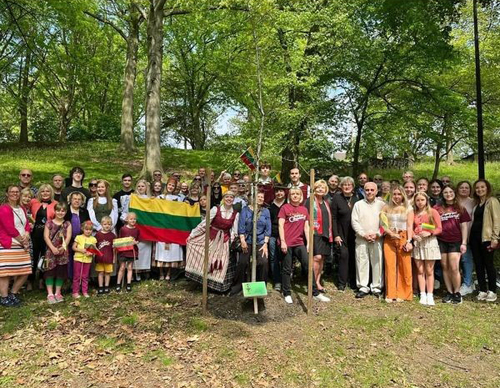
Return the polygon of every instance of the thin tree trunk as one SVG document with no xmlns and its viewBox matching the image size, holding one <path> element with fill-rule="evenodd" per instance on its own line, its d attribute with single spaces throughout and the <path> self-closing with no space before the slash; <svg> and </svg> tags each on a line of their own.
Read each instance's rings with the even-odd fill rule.
<svg viewBox="0 0 500 388">
<path fill-rule="evenodd" d="M 133 2 L 130 2 L 129 11 L 130 15 L 129 32 L 127 39 L 127 43 L 126 64 L 124 78 L 124 86 L 122 104 L 121 133 L 120 150 L 126 152 L 133 152 L 135 149 L 135 143 L 133 130 L 134 122 L 133 115 L 134 93 L 134 89 L 136 78 L 138 49 L 139 43 L 140 16 Z"/>
<path fill-rule="evenodd" d="M 163 25 L 165 0 L 150 0 L 147 31 L 148 60 L 148 64 L 146 76 L 146 141 L 145 158 L 143 168 L 141 175 L 151 179 L 153 171 L 158 170 L 163 171 L 161 161 L 161 124 L 160 117 L 162 64 L 163 52 Z"/>
</svg>

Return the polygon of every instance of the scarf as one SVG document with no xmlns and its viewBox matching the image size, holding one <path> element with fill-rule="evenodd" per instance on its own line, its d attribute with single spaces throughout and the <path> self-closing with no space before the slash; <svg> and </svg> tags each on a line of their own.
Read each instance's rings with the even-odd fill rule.
<svg viewBox="0 0 500 388">
<path fill-rule="evenodd" d="M 313 212 L 313 219 L 314 229 L 319 235 L 323 235 L 323 213 L 318 199 L 314 195 Z M 329 243 L 333 242 L 333 235 L 331 225 L 331 221 L 328 233 L 329 237 Z M 331 219 L 331 212 L 329 206 L 325 205 L 328 215 L 330 221 Z"/>
</svg>

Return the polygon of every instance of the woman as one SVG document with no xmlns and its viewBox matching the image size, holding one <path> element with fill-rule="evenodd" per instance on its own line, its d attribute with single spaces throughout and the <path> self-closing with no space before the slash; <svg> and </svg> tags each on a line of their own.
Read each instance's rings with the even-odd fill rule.
<svg viewBox="0 0 500 388">
<path fill-rule="evenodd" d="M 183 200 L 185 202 L 189 203 L 191 206 L 199 202 L 200 189 L 200 185 L 197 183 L 192 183 L 189 189 L 189 193 L 188 194 Z"/>
<path fill-rule="evenodd" d="M 496 289 L 496 273 L 494 263 L 494 251 L 498 246 L 500 231 L 500 205 L 497 199 L 492 196 L 492 188 L 488 180 L 480 179 L 473 184 L 473 194 L 476 204 L 473 212 L 472 223 L 469 240 L 476 269 L 476 273 L 479 287 L 479 292 L 477 298 L 480 301 L 494 302 L 497 298 Z M 489 279 L 487 284 L 485 274 Z"/>
<path fill-rule="evenodd" d="M 68 195 L 69 208 L 66 214 L 65 219 L 71 223 L 71 239 L 68 245 L 69 252 L 68 263 L 68 276 L 71 280 L 73 277 L 73 265 L 74 253 L 72 249 L 73 243 L 76 236 L 82 233 L 81 226 L 85 221 L 89 221 L 90 217 L 87 209 L 82 207 L 86 199 L 83 193 L 77 191 L 73 191 Z"/>
<path fill-rule="evenodd" d="M 214 206 L 219 206 L 222 200 L 222 195 L 221 186 L 219 182 L 215 182 L 212 187 L 211 190 L 211 205 Z"/>
<path fill-rule="evenodd" d="M 152 197 L 154 198 L 159 197 L 163 194 L 163 186 L 161 181 L 156 181 L 152 183 L 151 196 Z"/>
<path fill-rule="evenodd" d="M 101 179 L 97 181 L 97 196 L 89 199 L 87 205 L 87 209 L 95 231 L 99 231 L 102 229 L 101 222 L 102 217 L 107 216 L 111 217 L 112 221 L 112 228 L 115 228 L 118 218 L 118 205 L 117 200 L 111 197 L 110 186 L 106 180 Z"/>
<path fill-rule="evenodd" d="M 391 188 L 388 204 L 384 206 L 380 214 L 381 225 L 384 230 L 385 237 L 383 243 L 385 267 L 386 302 L 391 303 L 394 301 L 412 300 L 413 295 L 412 282 L 412 267 L 410 251 L 413 247 L 411 243 L 413 235 L 413 213 L 412 209 L 408 207 L 406 196 L 403 188 L 399 185 Z"/>
<path fill-rule="evenodd" d="M 391 186 L 391 182 L 389 181 L 383 181 L 381 184 L 381 188 L 380 197 L 386 202 L 388 202 L 390 197 Z"/>
<path fill-rule="evenodd" d="M 91 197 L 87 198 L 87 202 L 90 198 L 94 198 L 97 197 L 97 188 L 98 180 L 94 178 L 92 179 L 91 179 L 88 185 L 89 189 L 90 196 Z"/>
<path fill-rule="evenodd" d="M 35 221 L 31 235 L 33 250 L 33 261 L 32 274 L 29 281 L 34 282 L 38 264 L 40 257 L 44 256 L 46 251 L 46 246 L 43 235 L 46 221 L 54 219 L 55 213 L 54 208 L 57 203 L 54 199 L 54 192 L 52 186 L 46 184 L 42 184 L 39 189 L 36 198 L 32 199 L 30 203 L 30 211 Z M 43 284 L 40 284 L 40 289 L 43 289 Z"/>
<path fill-rule="evenodd" d="M 407 201 L 409 206 L 411 207 L 411 204 L 416 191 L 416 186 L 415 182 L 411 180 L 407 180 L 404 184 L 403 186 Z"/>
<path fill-rule="evenodd" d="M 462 282 L 463 280 L 460 290 L 460 294 L 463 296 L 470 294 L 476 289 L 473 280 L 473 275 L 474 263 L 470 246 L 468 242 L 466 253 L 461 255 L 461 261 L 463 273 Z M 457 194 L 460 205 L 465 209 L 469 215 L 470 219 L 472 219 L 472 214 L 475 203 L 471 197 L 472 191 L 472 185 L 467 181 L 460 181 L 457 186 Z M 470 234 L 471 222 L 468 222 L 468 235 Z"/>
<path fill-rule="evenodd" d="M 200 210 L 200 215 L 202 220 L 204 220 L 206 215 L 207 197 L 205 194 L 201 195 L 199 200 Z"/>
<path fill-rule="evenodd" d="M 26 211 L 20 205 L 20 190 L 18 186 L 11 185 L 7 187 L 6 196 L 6 203 L 0 207 L 0 305 L 10 307 L 18 306 L 20 303 L 18 296 L 19 291 L 32 271 L 31 260 L 29 249 L 30 243 L 30 227 Z M 13 283 L 10 294 L 9 291 L 9 284 L 12 277 Z"/>
<path fill-rule="evenodd" d="M 443 190 L 443 204 L 435 207 L 440 216 L 442 225 L 442 231 L 438 238 L 439 245 L 441 253 L 441 264 L 443 271 L 443 276 L 447 291 L 446 296 L 442 299 L 443 303 L 451 303 L 458 304 L 462 303 L 462 297 L 460 293 L 461 280 L 459 269 L 460 256 L 467 251 L 468 225 L 470 218 L 468 213 L 460 204 L 457 195 L 451 186 L 446 186 Z"/>
<path fill-rule="evenodd" d="M 159 268 L 160 272 L 159 280 L 170 280 L 172 268 L 181 268 L 184 260 L 184 254 L 181 245 L 173 243 L 156 242 L 155 264 L 154 265 Z M 171 177 L 166 184 L 165 193 L 159 197 L 169 201 L 182 202 L 181 196 L 174 194 L 177 184 L 177 180 Z M 167 268 L 167 275 L 164 274 L 164 268 Z"/>
<path fill-rule="evenodd" d="M 291 296 L 291 276 L 293 265 L 293 256 L 297 257 L 301 263 L 302 270 L 307 276 L 308 270 L 308 256 L 307 252 L 309 248 L 309 216 L 306 208 L 302 205 L 303 199 L 303 191 L 299 188 L 290 188 L 288 196 L 288 203 L 282 206 L 278 215 L 279 223 L 280 247 L 284 255 L 283 264 L 282 286 L 284 299 L 287 304 L 292 304 L 293 300 Z M 324 302 L 328 302 L 331 300 L 319 292 L 315 280 L 312 285 L 314 299 Z M 315 278 L 313 272 L 313 280 Z"/>
<path fill-rule="evenodd" d="M 415 242 L 414 249 L 414 256 L 418 273 L 417 277 L 420 291 L 420 304 L 434 306 L 435 304 L 433 296 L 434 284 L 434 265 L 436 261 L 441 259 L 439 247 L 436 236 L 441 233 L 441 222 L 440 217 L 436 210 L 430 207 L 429 198 L 425 192 L 419 192 L 415 195 L 413 208 L 414 212 L 413 237 Z"/>
<path fill-rule="evenodd" d="M 242 291 L 242 283 L 246 281 L 246 276 L 252 254 L 253 220 L 254 215 L 253 200 L 251 197 L 249 204 L 242 209 L 239 217 L 238 230 L 242 252 L 239 254 L 234 283 L 231 289 L 231 295 L 236 295 Z M 257 224 L 256 233 L 257 244 L 256 246 L 257 252 L 256 256 L 257 260 L 257 281 L 262 281 L 267 282 L 268 268 L 268 245 L 271 234 L 271 224 L 270 213 L 268 209 L 264 207 L 264 193 L 257 193 Z"/>
<path fill-rule="evenodd" d="M 138 258 L 134 262 L 134 267 L 135 276 L 137 281 L 141 281 L 141 274 L 145 274 L 146 279 L 151 269 L 151 265 L 153 246 L 153 242 L 140 240 L 138 244 Z M 127 198 L 124 204 L 121 220 L 124 222 L 126 221 L 132 196 L 136 196 L 140 198 L 150 198 L 150 183 L 143 179 L 137 181 L 135 188 L 134 193 L 124 198 Z"/>
<path fill-rule="evenodd" d="M 331 210 L 329 204 L 324 197 L 328 191 L 327 181 L 319 180 L 314 183 L 313 190 L 314 197 L 313 210 L 314 240 L 313 249 L 313 258 L 314 280 L 318 291 L 324 293 L 325 290 L 321 283 L 321 277 L 323 270 L 325 257 L 331 254 L 331 244 L 333 243 L 332 222 Z M 309 212 L 309 204 L 310 198 L 308 198 L 305 203 L 305 207 Z"/>
<path fill-rule="evenodd" d="M 429 182 L 427 178 L 423 177 L 422 177 L 417 180 L 417 185 L 416 183 L 417 188 L 417 192 L 423 192 L 427 193 L 429 186 Z"/>
<path fill-rule="evenodd" d="M 237 237 L 237 229 L 239 218 L 238 213 L 233 209 L 234 193 L 228 191 L 223 197 L 222 205 L 212 207 L 209 214 L 211 220 L 210 229 L 208 281 L 208 287 L 216 291 L 225 292 L 229 289 L 233 282 L 234 274 L 234 264 L 230 260 L 230 252 L 229 248 L 232 240 Z M 205 221 L 202 221 L 191 233 L 187 241 L 187 256 L 185 274 L 187 278 L 202 283 L 203 277 L 203 269 L 205 245 Z"/>
<path fill-rule="evenodd" d="M 437 205 L 441 205 L 443 202 L 442 191 L 444 187 L 442 182 L 438 179 L 434 179 L 430 181 L 429 186 L 429 198 L 431 207 L 433 207 Z"/>
<path fill-rule="evenodd" d="M 333 196 L 331 202 L 332 226 L 334 239 L 334 243 L 339 247 L 340 251 L 339 260 L 338 289 L 343 292 L 348 284 L 352 289 L 356 289 L 355 252 L 355 233 L 351 224 L 351 215 L 354 204 L 358 199 L 354 193 L 354 181 L 352 177 L 347 176 L 342 178 L 339 185 L 341 192 Z"/>
</svg>

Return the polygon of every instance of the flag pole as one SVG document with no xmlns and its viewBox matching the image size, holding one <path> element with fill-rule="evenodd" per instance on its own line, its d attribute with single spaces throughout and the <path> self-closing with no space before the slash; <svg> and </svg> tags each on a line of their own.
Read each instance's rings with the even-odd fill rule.
<svg viewBox="0 0 500 388">
<path fill-rule="evenodd" d="M 204 253 L 203 272 L 202 295 L 202 311 L 205 316 L 208 312 L 207 308 L 208 296 L 208 269 L 209 253 L 210 231 L 210 226 L 211 192 L 211 172 L 210 168 L 206 168 L 206 176 L 209 176 L 206 196 L 207 198 L 206 210 L 205 227 L 205 240 Z"/>
<path fill-rule="evenodd" d="M 309 228 L 308 245 L 309 249 L 308 254 L 308 293 L 307 310 L 307 314 L 310 315 L 312 311 L 312 301 L 313 297 L 312 293 L 313 271 L 313 260 L 314 238 L 314 199 L 315 201 L 313 189 L 314 185 L 315 173 L 314 169 L 310 169 L 310 186 L 309 209 Z"/>
</svg>

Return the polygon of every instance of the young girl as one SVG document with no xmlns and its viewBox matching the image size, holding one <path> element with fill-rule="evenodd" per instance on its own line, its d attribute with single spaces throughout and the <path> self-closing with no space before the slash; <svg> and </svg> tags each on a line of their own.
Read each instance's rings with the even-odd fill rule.
<svg viewBox="0 0 500 388">
<path fill-rule="evenodd" d="M 434 285 L 434 262 L 441 259 L 440 252 L 437 240 L 435 236 L 441 233 L 441 221 L 438 212 L 430 207 L 428 194 L 421 192 L 417 192 L 414 197 L 414 209 L 413 238 L 415 242 L 414 249 L 414 256 L 418 272 L 417 276 L 420 293 L 420 303 L 424 305 L 428 305 L 435 306 L 433 295 Z"/>
<path fill-rule="evenodd" d="M 442 226 L 442 232 L 438 239 L 439 245 L 441 252 L 441 263 L 443 271 L 443 276 L 447 291 L 446 296 L 442 299 L 443 303 L 451 303 L 458 304 L 462 303 L 462 297 L 460 293 L 461 279 L 459 269 L 459 264 L 461 255 L 467 253 L 468 223 L 470 219 L 467 210 L 462 207 L 459 202 L 455 192 L 452 187 L 446 186 L 443 190 L 443 204 L 435 207 L 440 215 Z"/>
<path fill-rule="evenodd" d="M 47 248 L 45 255 L 45 262 L 46 268 L 43 274 L 45 281 L 47 292 L 47 299 L 49 304 L 62 302 L 64 299 L 61 293 L 61 289 L 65 279 L 67 278 L 67 269 L 69 253 L 68 252 L 68 245 L 70 241 L 72 232 L 71 223 L 64 220 L 67 210 L 67 205 L 64 203 L 57 203 L 55 206 L 55 218 L 46 222 L 44 230 L 44 238 Z M 54 284 L 55 286 L 55 295 L 54 292 Z"/>
<path fill-rule="evenodd" d="M 152 189 L 151 196 L 153 197 L 157 197 L 161 196 L 163 191 L 162 182 L 158 181 L 154 181 L 152 185 Z"/>
<path fill-rule="evenodd" d="M 96 238 L 92 236 L 93 228 L 93 223 L 90 221 L 85 221 L 81 227 L 83 234 L 76 236 L 73 245 L 74 256 L 73 273 L 73 281 L 72 294 L 73 298 L 80 298 L 80 286 L 84 297 L 89 297 L 88 290 L 88 284 L 91 265 L 93 257 L 93 254 L 86 249 L 92 246 L 96 246 L 97 242 Z"/>
<path fill-rule="evenodd" d="M 97 196 L 89 199 L 87 205 L 87 209 L 95 230 L 99 232 L 102 228 L 100 221 L 105 216 L 111 217 L 112 221 L 112 230 L 115 226 L 118 219 L 118 207 L 117 200 L 111 198 L 110 188 L 109 183 L 105 180 L 97 180 Z"/>
<path fill-rule="evenodd" d="M 127 251 L 123 251 L 119 253 L 120 266 L 117 278 L 116 292 L 120 292 L 122 287 L 121 283 L 125 273 L 125 269 L 127 269 L 127 280 L 126 289 L 128 293 L 132 290 L 131 286 L 134 262 L 138 257 L 138 248 L 137 246 L 139 238 L 139 231 L 136 227 L 137 218 L 135 213 L 129 212 L 125 221 L 126 225 L 120 229 L 119 238 L 132 237 L 134 240 L 133 244 L 134 244 L 133 248 Z"/>
<path fill-rule="evenodd" d="M 101 219 L 102 230 L 96 233 L 97 247 L 103 254 L 103 256 L 97 256 L 95 270 L 98 275 L 98 295 L 106 294 L 110 292 L 109 286 L 110 282 L 111 274 L 113 271 L 114 256 L 113 245 L 113 240 L 117 237 L 112 231 L 112 219 L 108 216 L 106 216 Z"/>
</svg>

